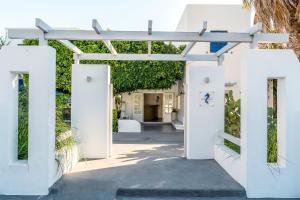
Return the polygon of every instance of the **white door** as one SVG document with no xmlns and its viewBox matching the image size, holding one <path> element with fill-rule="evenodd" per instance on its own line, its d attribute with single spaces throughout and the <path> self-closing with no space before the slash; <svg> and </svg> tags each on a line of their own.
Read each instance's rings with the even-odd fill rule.
<svg viewBox="0 0 300 200">
<path fill-rule="evenodd" d="M 163 121 L 166 122 L 171 122 L 171 113 L 174 107 L 174 93 L 164 93 L 163 103 L 164 107 L 163 112 Z"/>
<path fill-rule="evenodd" d="M 137 120 L 138 121 L 142 122 L 143 120 L 143 93 L 134 93 L 133 96 L 133 118 Z"/>
</svg>

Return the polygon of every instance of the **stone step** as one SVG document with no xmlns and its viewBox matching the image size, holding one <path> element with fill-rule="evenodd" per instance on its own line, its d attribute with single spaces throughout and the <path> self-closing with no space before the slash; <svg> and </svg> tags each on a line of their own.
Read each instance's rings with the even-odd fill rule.
<svg viewBox="0 0 300 200">
<path fill-rule="evenodd" d="M 245 190 L 223 190 L 217 189 L 219 190 L 207 189 L 194 190 L 184 189 L 143 189 L 137 188 L 139 189 L 131 188 L 119 188 L 117 191 L 117 197 L 246 197 L 246 193 Z"/>
<path fill-rule="evenodd" d="M 173 121 L 172 120 L 172 124 L 175 129 L 180 130 L 184 130 L 184 126 L 182 122 L 177 120 Z"/>
<path fill-rule="evenodd" d="M 115 200 L 248 200 L 247 197 L 119 197 Z M 267 200 L 265 199 L 254 199 L 257 200 Z M 267 199 L 270 200 L 274 200 L 272 199 Z M 278 198 L 277 200 L 279 200 Z"/>
</svg>

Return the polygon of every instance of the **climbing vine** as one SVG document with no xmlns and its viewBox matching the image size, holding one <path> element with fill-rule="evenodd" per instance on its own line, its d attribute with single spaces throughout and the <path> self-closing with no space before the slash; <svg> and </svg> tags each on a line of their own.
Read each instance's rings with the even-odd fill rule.
<svg viewBox="0 0 300 200">
<path fill-rule="evenodd" d="M 92 64 L 109 64 L 111 67 L 111 78 L 114 88 L 114 94 L 117 94 L 125 92 L 131 92 L 140 89 L 165 89 L 170 88 L 177 80 L 181 80 L 183 77 L 183 70 L 184 62 L 172 61 L 81 61 L 81 63 Z M 69 93 L 71 92 L 71 66 L 73 62 L 73 53 L 68 49 L 58 42 L 50 40 L 49 45 L 56 49 L 57 80 L 56 83 L 57 90 Z M 148 52 L 147 46 L 147 42 L 112 41 L 113 44 L 118 53 L 128 53 L 143 54 Z M 109 53 L 109 51 L 101 41 L 71 41 L 85 53 Z M 177 48 L 170 43 L 158 42 L 152 42 L 152 54 L 177 54 L 181 52 L 183 48 L 183 46 Z M 24 45 L 38 45 L 38 40 L 24 40 Z"/>
</svg>

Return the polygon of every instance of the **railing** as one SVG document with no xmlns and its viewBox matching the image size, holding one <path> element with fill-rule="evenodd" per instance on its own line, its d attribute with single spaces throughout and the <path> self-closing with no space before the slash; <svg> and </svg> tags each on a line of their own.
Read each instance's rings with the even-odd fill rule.
<svg viewBox="0 0 300 200">
<path fill-rule="evenodd" d="M 220 133 L 220 137 L 222 137 L 222 138 L 227 140 L 239 146 L 241 146 L 241 143 L 240 138 L 238 138 L 230 134 L 226 133 Z"/>
</svg>

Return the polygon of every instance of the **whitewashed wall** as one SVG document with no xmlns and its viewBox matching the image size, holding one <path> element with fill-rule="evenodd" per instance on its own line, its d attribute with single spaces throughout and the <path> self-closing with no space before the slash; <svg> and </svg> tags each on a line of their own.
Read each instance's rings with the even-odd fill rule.
<svg viewBox="0 0 300 200">
<path fill-rule="evenodd" d="M 300 155 L 299 157 L 300 148 L 299 144 L 300 138 L 299 130 L 300 112 L 300 93 L 300 86 L 298 82 L 300 74 L 300 64 L 296 56 L 292 50 L 248 50 L 245 55 L 241 67 L 241 154 L 239 155 L 222 145 L 215 145 L 215 160 L 236 180 L 245 187 L 248 197 L 255 198 L 262 198 L 266 197 L 283 198 L 300 197 Z M 278 126 L 277 130 L 278 150 L 278 163 L 267 163 L 267 79 L 278 79 L 278 87 L 277 91 L 278 99 L 278 107 L 277 120 Z"/>
<path fill-rule="evenodd" d="M 185 101 L 185 139 L 186 157 L 189 159 L 214 159 L 214 146 L 216 142 L 218 132 L 224 130 L 224 66 L 202 66 L 192 62 L 187 64 L 186 68 Z M 214 93 L 213 100 L 214 105 L 201 105 L 201 92 L 209 92 Z M 204 80 L 209 77 L 209 81 L 207 84 Z"/>
<path fill-rule="evenodd" d="M 300 64 L 296 56 L 292 50 L 248 50 L 246 55 L 243 60 L 241 71 L 241 78 L 242 82 L 241 87 L 242 94 L 241 99 L 241 150 L 242 152 L 241 159 L 245 166 L 246 181 L 245 185 L 248 197 L 281 197 L 285 198 L 292 197 L 300 197 L 300 158 L 299 154 L 300 150 L 300 136 L 299 132 L 300 128 L 299 124 L 300 120 L 300 86 L 299 82 L 300 72 Z M 278 78 L 278 121 L 278 165 L 267 165 L 267 78 Z"/>
<path fill-rule="evenodd" d="M 111 117 L 112 107 L 111 103 L 112 99 L 111 95 L 110 74 L 110 67 L 107 65 L 99 65 L 77 64 L 72 66 L 72 115 L 71 119 L 72 127 L 78 130 L 80 153 L 82 158 L 106 158 L 111 155 L 112 135 Z M 91 81 L 88 81 L 89 77 Z"/>
<path fill-rule="evenodd" d="M 55 162 L 55 85 L 56 53 L 53 48 L 46 46 L 40 46 L 14 47 L 6 47 L 0 50 L 0 128 L 0 194 L 13 195 L 44 195 L 48 194 L 48 189 L 55 181 L 57 165 Z M 18 160 L 17 150 L 18 136 L 18 80 L 17 73 L 29 73 L 29 113 L 28 160 L 24 161 Z"/>
<path fill-rule="evenodd" d="M 202 27 L 203 21 L 207 21 L 208 25 L 207 33 L 211 30 L 226 30 L 230 32 L 247 32 L 252 24 L 251 23 L 251 17 L 250 11 L 242 8 L 242 5 L 236 5 L 194 4 L 187 5 L 177 26 L 176 31 L 199 31 Z M 241 44 L 232 50 L 231 49 L 230 53 L 225 54 L 225 59 L 223 64 L 225 67 L 225 82 L 237 82 L 237 86 L 233 87 L 235 99 L 240 97 L 240 67 L 241 57 L 250 46 L 247 44 Z M 190 54 L 206 54 L 209 50 L 209 43 L 197 43 L 190 52 Z M 200 65 L 211 65 L 213 62 L 199 62 Z"/>
</svg>

